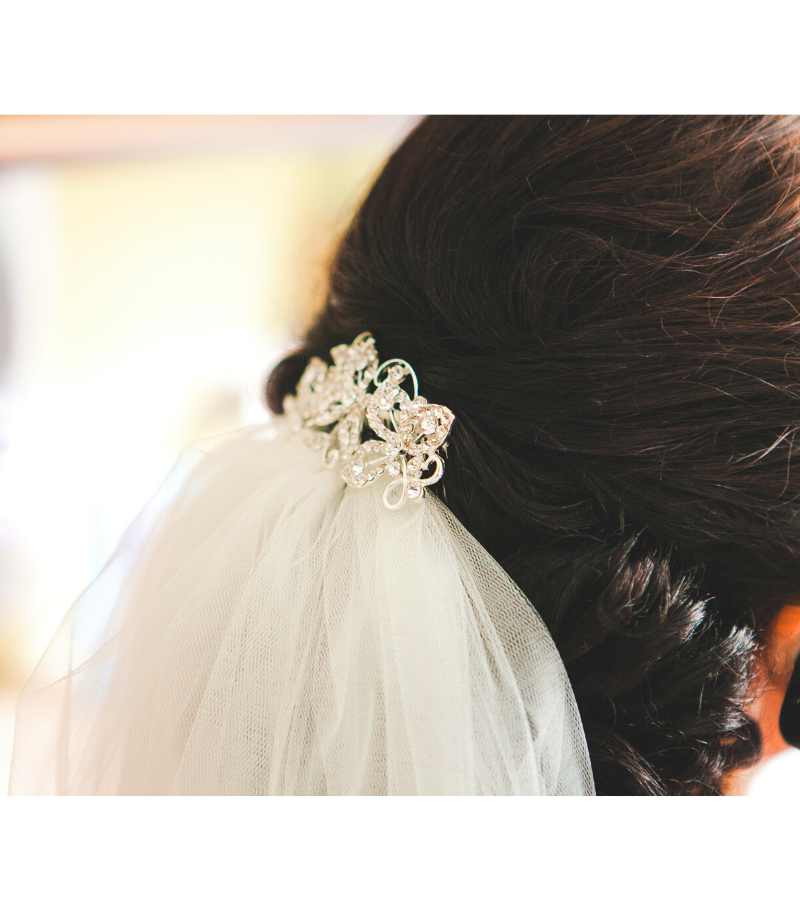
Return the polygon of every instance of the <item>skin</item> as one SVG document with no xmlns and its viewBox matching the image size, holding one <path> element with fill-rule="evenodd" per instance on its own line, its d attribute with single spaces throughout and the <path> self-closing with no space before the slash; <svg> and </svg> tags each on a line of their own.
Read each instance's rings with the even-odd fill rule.
<svg viewBox="0 0 800 900">
<path fill-rule="evenodd" d="M 768 759 L 789 748 L 779 729 L 779 717 L 782 704 L 795 663 L 800 655 L 800 605 L 788 605 L 783 607 L 767 631 L 765 655 L 757 686 L 756 697 L 752 705 L 751 714 L 760 726 L 763 743 L 763 754 L 760 763 L 750 769 L 737 771 L 728 778 L 723 793 L 730 795 L 747 795 L 750 781 L 761 765 Z"/>
</svg>

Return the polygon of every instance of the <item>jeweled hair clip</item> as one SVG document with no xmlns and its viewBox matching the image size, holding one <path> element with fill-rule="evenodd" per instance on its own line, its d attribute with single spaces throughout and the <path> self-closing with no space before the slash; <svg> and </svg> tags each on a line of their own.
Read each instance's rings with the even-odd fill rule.
<svg viewBox="0 0 800 900">
<path fill-rule="evenodd" d="M 383 501 L 388 509 L 398 509 L 408 500 L 417 502 L 425 496 L 426 487 L 440 481 L 445 464 L 437 452 L 446 440 L 455 416 L 443 405 L 431 404 L 419 394 L 417 378 L 411 366 L 403 360 L 392 359 L 380 364 L 372 334 L 362 333 L 351 345 L 339 345 L 330 350 L 334 365 L 328 366 L 318 358 L 311 359 L 297 386 L 297 395 L 285 397 L 284 406 L 292 431 L 301 435 L 310 448 L 322 452 L 324 464 L 329 467 L 337 465 L 344 482 L 355 487 L 363 487 L 385 473 L 393 479 L 384 490 Z M 410 377 L 413 384 L 412 397 L 400 385 Z M 362 441 L 365 422 L 376 437 Z"/>
</svg>

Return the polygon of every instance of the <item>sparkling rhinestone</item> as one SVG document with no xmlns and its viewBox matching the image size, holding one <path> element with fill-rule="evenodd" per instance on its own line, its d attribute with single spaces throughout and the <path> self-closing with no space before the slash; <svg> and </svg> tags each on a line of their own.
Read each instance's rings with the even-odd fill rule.
<svg viewBox="0 0 800 900">
<path fill-rule="evenodd" d="M 408 485 L 407 493 L 410 500 L 414 500 L 418 499 L 422 496 L 423 488 L 419 483 L 413 482 Z"/>
<path fill-rule="evenodd" d="M 409 473 L 414 474 L 418 472 L 421 465 L 421 461 L 419 457 L 414 457 L 408 462 L 407 468 Z"/>
<path fill-rule="evenodd" d="M 399 475 L 401 470 L 401 466 L 398 462 L 394 462 L 388 466 L 388 472 L 390 476 L 395 477 Z"/>
<path fill-rule="evenodd" d="M 389 373 L 393 380 L 399 381 L 404 377 L 405 371 L 403 367 L 399 365 L 391 366 Z"/>
<path fill-rule="evenodd" d="M 360 475 L 364 470 L 364 462 L 358 459 L 354 459 L 352 463 L 350 468 L 354 475 Z"/>
<path fill-rule="evenodd" d="M 435 417 L 431 415 L 423 417 L 420 424 L 422 431 L 426 434 L 433 434 L 436 430 L 437 422 Z"/>
<path fill-rule="evenodd" d="M 354 348 L 352 347 L 348 349 L 348 355 L 350 359 L 350 364 L 357 370 L 363 369 L 368 363 L 368 357 L 362 348 Z"/>
</svg>

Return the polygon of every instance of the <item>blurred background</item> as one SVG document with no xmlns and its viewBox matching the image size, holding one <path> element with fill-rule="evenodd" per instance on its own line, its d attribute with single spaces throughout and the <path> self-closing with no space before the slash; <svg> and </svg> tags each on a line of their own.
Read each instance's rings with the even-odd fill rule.
<svg viewBox="0 0 800 900">
<path fill-rule="evenodd" d="M 7 786 L 16 698 L 66 610 L 105 563 L 127 524 L 152 495 L 186 442 L 266 419 L 262 393 L 266 374 L 301 332 L 324 294 L 326 263 L 339 235 L 386 157 L 417 120 L 405 117 L 0 116 L 0 785 Z"/>
<path fill-rule="evenodd" d="M 6 793 L 16 699 L 65 612 L 104 565 L 128 523 L 153 494 L 186 442 L 267 419 L 262 393 L 266 374 L 304 329 L 324 295 L 326 264 L 339 236 L 388 154 L 416 123 L 413 117 L 323 116 L 0 116 L 0 793 Z M 750 783 L 750 794 L 800 798 L 800 751 L 791 750 L 766 763 Z"/>
</svg>

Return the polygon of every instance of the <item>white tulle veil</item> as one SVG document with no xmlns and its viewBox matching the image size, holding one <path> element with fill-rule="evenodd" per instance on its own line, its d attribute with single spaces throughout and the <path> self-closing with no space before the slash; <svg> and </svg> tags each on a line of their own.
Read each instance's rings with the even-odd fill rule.
<svg viewBox="0 0 800 900">
<path fill-rule="evenodd" d="M 109 562 L 66 617 L 19 699 L 10 780 L 10 793 L 117 794 L 592 794 L 593 784 L 586 743 L 571 686 L 556 647 L 540 617 L 506 573 L 425 486 L 442 478 L 441 448 L 454 418 L 449 410 L 419 397 L 414 372 L 402 359 L 379 365 L 373 338 L 367 334 L 332 350 L 334 366 L 313 359 L 276 427 L 254 427 L 186 451 L 160 491 L 132 524 Z M 366 420 L 376 437 L 360 442 Z M 414 395 L 399 386 L 413 379 Z"/>
<path fill-rule="evenodd" d="M 433 496 L 391 512 L 384 505 L 378 483 L 357 491 L 320 464 L 320 456 L 276 428 L 255 427 L 226 438 L 210 449 L 188 449 L 159 493 L 129 528 L 108 565 L 68 613 L 19 700 L 10 784 L 10 793 L 265 794 L 590 794 L 594 789 L 584 737 L 568 678 L 549 633 L 525 597 L 492 558 Z"/>
</svg>

